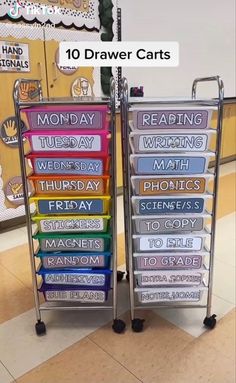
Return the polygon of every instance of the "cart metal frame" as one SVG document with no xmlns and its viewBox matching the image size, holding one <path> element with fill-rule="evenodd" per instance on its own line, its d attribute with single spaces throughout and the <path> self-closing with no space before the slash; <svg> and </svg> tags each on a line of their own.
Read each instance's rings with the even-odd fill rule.
<svg viewBox="0 0 236 383">
<path fill-rule="evenodd" d="M 143 324 L 144 320 L 136 317 L 135 310 L 166 308 L 206 308 L 206 316 L 203 322 L 205 326 L 212 329 L 216 324 L 216 315 L 211 313 L 212 301 L 213 277 L 216 230 L 216 221 L 219 180 L 219 170 L 222 135 L 223 113 L 224 91 L 224 85 L 222 79 L 218 76 L 210 76 L 212 77 L 197 78 L 193 81 L 191 99 L 187 100 L 173 99 L 174 100 L 156 99 L 141 99 L 133 101 L 128 98 L 128 82 L 126 78 L 122 78 L 121 89 L 121 108 L 122 140 L 123 162 L 124 207 L 125 231 L 125 245 L 127 273 L 127 278 L 129 281 L 129 286 L 131 317 L 132 327 L 133 331 L 138 332 L 143 331 Z M 169 106 L 174 105 L 184 105 L 213 106 L 217 108 L 217 125 L 216 129 L 217 133 L 215 150 L 213 154 L 215 157 L 213 175 L 214 173 L 213 192 L 212 191 L 213 198 L 212 209 L 210 213 L 211 219 L 209 259 L 209 276 L 207 296 L 207 302 L 205 305 L 197 304 L 171 304 L 167 303 L 145 304 L 136 304 L 134 292 L 135 284 L 133 258 L 133 248 L 132 233 L 133 235 L 131 198 L 132 194 L 131 179 L 131 173 L 130 158 L 131 150 L 129 142 L 129 135 L 130 131 L 128 113 L 129 115 L 129 108 L 133 105 L 138 105 L 143 106 L 146 104 L 160 106 L 165 104 Z M 201 83 L 207 82 L 216 82 L 218 89 L 218 98 L 206 99 L 197 98 L 197 86 Z"/>
<path fill-rule="evenodd" d="M 110 98 L 92 98 L 88 97 L 74 98 L 62 98 L 44 99 L 41 84 L 41 80 L 27 79 L 19 79 L 15 81 L 13 92 L 13 96 L 15 111 L 19 147 L 20 163 L 23 182 L 24 201 L 26 214 L 26 219 L 30 260 L 32 276 L 32 281 L 35 305 L 36 320 L 37 320 L 35 327 L 37 335 L 42 335 L 46 333 L 46 327 L 42 319 L 42 311 L 49 310 L 58 310 L 62 311 L 71 310 L 111 310 L 113 315 L 113 323 L 112 327 L 115 333 L 122 333 L 125 329 L 125 324 L 123 320 L 118 319 L 117 306 L 117 215 L 117 192 L 116 169 L 116 121 L 115 114 L 116 110 L 115 101 L 115 81 L 113 77 L 110 82 Z M 27 180 L 27 174 L 23 138 L 21 127 L 21 109 L 41 105 L 108 105 L 110 110 L 110 130 L 111 136 L 110 153 L 111 157 L 110 174 L 111 215 L 112 217 L 110 227 L 111 234 L 112 270 L 112 293 L 105 305 L 87 304 L 80 304 L 71 302 L 47 302 L 40 304 L 38 287 L 39 289 L 39 284 L 37 276 L 37 270 L 35 260 L 35 253 L 33 239 L 33 235 L 30 204 L 29 201 L 29 192 Z M 21 102 L 19 96 L 20 87 L 22 83 L 31 83 L 33 82 L 37 84 L 39 100 L 30 102 Z"/>
</svg>

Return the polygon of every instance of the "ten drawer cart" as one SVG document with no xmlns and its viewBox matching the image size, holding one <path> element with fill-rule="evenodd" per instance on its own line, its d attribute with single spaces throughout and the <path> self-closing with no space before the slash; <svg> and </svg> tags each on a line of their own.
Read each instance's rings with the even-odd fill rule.
<svg viewBox="0 0 236 383">
<path fill-rule="evenodd" d="M 117 333 L 123 332 L 126 324 L 117 318 L 117 239 L 116 206 L 117 201 L 116 172 L 115 96 L 115 80 L 111 80 L 111 95 L 109 99 L 102 99 L 86 97 L 62 99 L 43 99 L 40 81 L 21 79 L 15 82 L 13 93 L 17 123 L 20 157 L 23 185 L 33 286 L 37 321 L 35 326 L 37 335 L 46 334 L 46 327 L 40 316 L 43 310 L 113 310 L 113 330 Z M 25 102 L 20 100 L 20 91 L 22 86 L 29 87 L 32 81 L 38 86 L 38 101 Z M 21 118 L 22 112 L 27 115 L 29 131 L 21 132 Z M 25 152 L 24 144 L 27 137 L 32 147 L 30 153 Z M 44 294 L 46 302 L 40 305 L 39 292 Z M 34 194 L 30 196 L 30 187 L 33 183 Z M 37 227 L 37 231 L 33 232 L 33 222 Z M 36 207 L 36 213 L 32 211 L 32 205 Z M 29 171 L 29 162 L 33 170 Z"/>
<path fill-rule="evenodd" d="M 216 315 L 211 313 L 212 297 L 212 284 L 215 242 L 217 198 L 222 127 L 224 88 L 222 80 L 219 76 L 204 78 L 199 78 L 194 81 L 192 87 L 192 99 L 128 99 L 128 84 L 126 79 L 122 79 L 121 105 L 124 194 L 125 228 L 127 273 L 130 285 L 130 297 L 132 328 L 136 333 L 142 331 L 144 320 L 136 316 L 136 311 L 142 309 L 173 308 L 206 308 L 206 316 L 203 322 L 205 326 L 212 329 L 216 323 Z M 218 97 L 213 99 L 196 99 L 197 84 L 213 81 L 218 84 Z M 212 112 L 217 113 L 217 122 L 216 129 L 212 129 L 210 124 Z M 209 170 L 209 161 L 215 165 Z M 212 186 L 208 188 L 209 181 Z"/>
</svg>

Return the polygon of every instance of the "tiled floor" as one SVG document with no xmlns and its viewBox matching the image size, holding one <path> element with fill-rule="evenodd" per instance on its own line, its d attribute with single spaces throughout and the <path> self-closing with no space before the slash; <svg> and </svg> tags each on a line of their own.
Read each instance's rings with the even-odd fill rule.
<svg viewBox="0 0 236 383">
<path fill-rule="evenodd" d="M 119 313 L 123 314 L 128 326 L 126 333 L 119 336 L 111 331 L 110 313 L 92 312 L 44 312 L 44 319 L 47 324 L 48 335 L 39 339 L 34 332 L 35 316 L 28 255 L 26 229 L 22 228 L 0 235 L 0 383 L 16 382 L 21 383 L 86 383 L 96 381 L 100 383 L 132 382 L 155 383 L 235 383 L 234 367 L 235 363 L 235 275 L 236 271 L 235 256 L 235 162 L 221 166 L 220 198 L 218 210 L 217 233 L 214 275 L 213 302 L 213 311 L 218 315 L 218 323 L 214 331 L 206 331 L 202 324 L 205 314 L 205 310 L 194 309 L 148 311 L 138 314 L 146 319 L 144 333 L 134 334 L 130 328 L 128 296 L 128 284 L 124 280 L 119 286 Z M 125 269 L 124 263 L 123 210 L 122 197 L 118 197 L 118 252 L 120 269 Z"/>
</svg>

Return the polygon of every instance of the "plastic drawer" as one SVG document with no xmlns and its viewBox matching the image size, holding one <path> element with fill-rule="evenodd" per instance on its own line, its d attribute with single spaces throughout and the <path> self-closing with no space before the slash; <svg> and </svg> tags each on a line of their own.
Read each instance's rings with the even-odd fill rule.
<svg viewBox="0 0 236 383">
<path fill-rule="evenodd" d="M 86 196 L 91 195 L 104 195 L 108 194 L 109 190 L 109 176 L 80 176 L 64 176 L 60 175 L 54 176 L 45 175 L 43 176 L 31 176 L 27 178 L 33 182 L 36 193 L 46 195 L 50 194 L 57 195 L 82 195 Z"/>
<path fill-rule="evenodd" d="M 154 154 L 140 155 L 130 154 L 130 160 L 134 174 L 139 175 L 170 175 L 174 176 L 181 175 L 188 175 L 203 174 L 207 172 L 210 159 L 214 157 L 212 153 L 199 153 L 195 154 L 191 153 L 183 153 L 176 156 L 172 154 Z"/>
<path fill-rule="evenodd" d="M 44 252 L 66 251 L 68 252 L 72 251 L 91 252 L 105 252 L 110 250 L 111 235 L 102 233 L 98 234 L 50 234 L 40 233 L 33 236 L 33 238 L 39 240 L 40 250 Z"/>
<path fill-rule="evenodd" d="M 108 299 L 108 295 L 109 289 L 106 287 L 95 287 L 91 288 L 79 287 L 73 285 L 67 286 L 53 285 L 44 284 L 43 283 L 39 291 L 43 293 L 46 301 L 52 301 L 50 302 L 61 301 L 71 302 L 88 303 L 104 303 Z"/>
<path fill-rule="evenodd" d="M 70 253 L 60 252 L 48 253 L 39 251 L 36 256 L 41 259 L 42 264 L 45 269 L 72 269 L 72 268 L 99 269 L 110 268 L 111 252 L 96 253 L 86 252 L 88 253 L 80 252 L 81 253 L 76 252 Z"/>
<path fill-rule="evenodd" d="M 82 154 L 70 153 L 70 156 L 68 158 L 68 153 L 61 153 L 59 157 L 58 154 L 46 153 L 40 153 L 38 154 L 30 154 L 26 156 L 32 166 L 35 175 L 49 174 L 58 175 L 69 175 L 90 176 L 94 176 L 109 175 L 110 160 L 110 156 L 105 155 L 101 156 L 97 154 Z"/>
<path fill-rule="evenodd" d="M 47 216 L 35 216 L 31 218 L 37 224 L 39 232 L 46 233 L 55 233 L 78 232 L 76 233 L 83 232 L 106 232 L 109 226 L 108 225 L 111 218 L 110 216 L 62 216 L 64 217 L 56 216 L 51 217 Z"/>
<path fill-rule="evenodd" d="M 201 175 L 192 175 L 176 177 L 171 176 L 152 176 L 154 177 L 146 176 L 132 176 L 131 180 L 133 191 L 135 195 L 165 195 L 188 194 L 201 194 L 205 193 L 208 189 L 208 185 L 209 181 L 213 179 L 213 175 L 208 174 L 203 176 Z"/>
<path fill-rule="evenodd" d="M 110 201 L 111 197 L 107 196 L 99 197 L 70 197 L 72 196 L 64 197 L 53 197 L 47 196 L 45 197 L 34 197 L 30 198 L 30 203 L 35 203 L 36 209 L 37 214 L 48 214 L 52 215 L 57 214 L 61 215 L 62 214 L 83 214 L 81 215 L 88 214 L 94 215 L 101 214 L 109 214 L 109 209 Z"/>
<path fill-rule="evenodd" d="M 185 131 L 176 129 L 175 131 L 158 130 L 158 133 L 151 130 L 143 132 L 131 132 L 129 138 L 130 136 L 130 142 L 131 148 L 133 153 L 145 153 L 168 152 L 203 152 L 209 149 L 213 137 L 216 133 L 216 130 L 210 129 L 200 131 L 192 130 Z"/>
<path fill-rule="evenodd" d="M 197 196 L 189 195 L 186 197 L 180 197 L 170 196 L 166 197 L 162 196 L 154 197 L 150 196 L 138 197 L 132 197 L 132 202 L 134 214 L 147 215 L 170 214 L 192 214 L 194 213 L 199 214 L 204 212 L 206 208 L 207 201 L 212 200 L 212 196 L 208 195 L 199 195 Z"/>
<path fill-rule="evenodd" d="M 209 269 L 209 252 L 204 251 L 202 252 L 198 252 L 182 253 L 178 252 L 168 253 L 133 253 L 134 259 L 135 269 L 138 270 L 181 270 L 198 269 L 198 270 L 202 268 Z"/>
<path fill-rule="evenodd" d="M 138 298 L 139 302 L 145 304 L 149 303 L 168 302 L 168 303 L 173 302 L 200 302 L 203 298 L 204 292 L 206 293 L 208 289 L 207 287 L 178 287 L 172 288 L 168 287 L 166 288 L 135 288 L 134 290 Z"/>
<path fill-rule="evenodd" d="M 81 270 L 77 269 L 65 270 L 52 270 L 44 269 L 42 266 L 38 272 L 38 275 L 41 275 L 44 283 L 51 285 L 71 285 L 89 287 L 97 286 L 110 288 L 111 284 L 111 270 Z"/>
<path fill-rule="evenodd" d="M 174 286 L 208 286 L 208 276 L 209 272 L 203 268 L 198 270 L 162 270 L 156 271 L 158 270 L 150 271 L 134 271 L 136 282 L 139 287 L 151 287 Z"/>
<path fill-rule="evenodd" d="M 107 130 L 98 131 L 90 130 L 77 132 L 72 130 L 64 131 L 45 130 L 43 131 L 31 131 L 24 133 L 24 137 L 29 139 L 32 151 L 35 152 L 75 152 L 80 153 L 101 152 L 108 153 L 108 149 L 110 140 L 110 135 Z"/>
<path fill-rule="evenodd" d="M 108 111 L 109 111 L 108 106 L 104 105 L 88 106 L 75 105 L 71 106 L 63 106 L 43 106 L 26 108 L 21 110 L 21 112 L 26 114 L 30 130 L 53 129 L 62 129 L 66 130 L 75 129 L 104 129 L 104 130 L 109 128 Z"/>
<path fill-rule="evenodd" d="M 141 251 L 148 252 L 169 251 L 167 252 L 176 251 L 181 251 L 185 252 L 190 251 L 201 251 L 203 248 L 205 243 L 206 235 L 184 234 L 173 234 L 165 235 L 161 234 L 159 235 L 134 235 L 132 236 L 134 244 L 134 251 L 137 252 Z"/>
<path fill-rule="evenodd" d="M 212 116 L 212 111 L 216 109 L 216 108 L 203 107 L 199 106 L 195 107 L 178 106 L 168 107 L 150 107 L 152 106 L 143 108 L 137 107 L 131 108 L 132 114 L 132 123 L 131 127 L 135 130 L 162 129 L 206 129 L 210 127 L 211 120 Z"/>
<path fill-rule="evenodd" d="M 209 219 L 210 215 L 191 214 L 191 216 L 183 215 L 178 215 L 168 216 L 164 215 L 148 216 L 132 216 L 133 226 L 137 234 L 160 234 L 175 233 L 194 232 L 198 232 L 203 230 L 206 224 L 207 219 Z"/>
</svg>

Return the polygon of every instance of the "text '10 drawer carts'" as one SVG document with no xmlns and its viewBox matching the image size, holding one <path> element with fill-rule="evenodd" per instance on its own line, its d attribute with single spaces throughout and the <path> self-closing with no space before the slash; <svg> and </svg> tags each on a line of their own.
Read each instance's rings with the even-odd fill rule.
<svg viewBox="0 0 236 383">
<path fill-rule="evenodd" d="M 117 318 L 117 260 L 116 205 L 116 145 L 115 122 L 115 81 L 111 79 L 111 97 L 107 99 L 88 98 L 64 99 L 43 99 L 40 82 L 36 81 L 39 93 L 38 102 L 19 102 L 19 88 L 24 80 L 17 80 L 14 89 L 14 99 L 18 130 L 21 166 L 24 188 L 28 235 L 37 322 L 35 327 L 38 335 L 46 334 L 46 327 L 41 318 L 41 310 L 113 310 L 113 330 L 119 334 L 125 330 L 125 323 Z M 26 115 L 29 129 L 25 132 L 20 131 L 22 113 Z M 31 151 L 27 153 L 24 148 L 26 138 L 30 144 Z M 40 305 L 39 292 L 43 294 L 46 302 Z"/>
<path fill-rule="evenodd" d="M 206 316 L 203 322 L 206 327 L 215 328 L 216 316 L 211 314 L 212 290 L 212 280 L 214 256 L 218 181 L 222 127 L 223 103 L 224 92 L 222 80 L 217 76 L 197 79 L 193 83 L 191 99 L 150 99 L 128 100 L 128 84 L 126 79 L 122 79 L 121 94 L 121 108 L 124 190 L 127 277 L 130 283 L 130 298 L 132 329 L 136 332 L 143 331 L 143 320 L 135 315 L 135 310 L 165 308 L 206 308 Z M 214 81 L 218 84 L 219 98 L 203 100 L 196 99 L 196 90 L 198 82 Z M 213 128 L 211 119 L 213 112 L 217 114 L 217 126 Z M 208 168 L 211 160 L 214 164 L 213 168 Z"/>
</svg>

